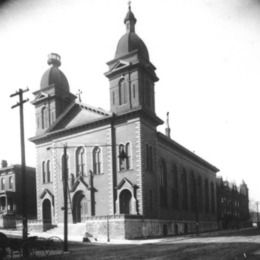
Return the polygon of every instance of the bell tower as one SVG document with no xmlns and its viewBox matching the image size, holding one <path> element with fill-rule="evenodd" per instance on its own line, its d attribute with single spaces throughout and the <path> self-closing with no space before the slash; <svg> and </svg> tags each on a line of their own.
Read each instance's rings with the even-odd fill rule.
<svg viewBox="0 0 260 260">
<path fill-rule="evenodd" d="M 36 131 L 36 135 L 43 134 L 56 120 L 68 107 L 71 103 L 75 100 L 76 96 L 70 93 L 68 80 L 61 70 L 59 68 L 61 64 L 61 60 L 59 55 L 55 53 L 51 53 L 48 57 L 48 61 L 47 62 L 50 67 L 42 76 L 40 86 L 40 90 L 34 91 L 35 99 L 31 102 L 35 106 L 36 112 L 36 124 L 37 126 Z"/>
<path fill-rule="evenodd" d="M 109 79 L 110 85 L 110 110 L 116 114 L 126 113 L 131 111 L 140 109 L 145 111 L 155 117 L 154 84 L 158 79 L 155 72 L 156 69 L 152 63 L 150 62 L 149 55 L 146 45 L 142 40 L 135 32 L 136 19 L 129 4 L 129 8 L 124 21 L 126 28 L 126 33 L 121 38 L 118 43 L 114 59 L 108 62 L 109 70 L 105 75 Z"/>
</svg>

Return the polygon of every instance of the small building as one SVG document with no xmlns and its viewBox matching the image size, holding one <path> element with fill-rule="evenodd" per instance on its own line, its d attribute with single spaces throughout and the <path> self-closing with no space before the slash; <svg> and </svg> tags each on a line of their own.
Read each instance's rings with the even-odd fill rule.
<svg viewBox="0 0 260 260">
<path fill-rule="evenodd" d="M 248 226 L 250 225 L 249 204 L 249 195 L 248 188 L 244 180 L 238 188 L 236 184 L 225 181 L 220 177 L 217 180 L 217 191 L 218 213 L 218 221 L 220 228 L 238 228 Z"/>
<path fill-rule="evenodd" d="M 1 164 L 0 173 L 0 228 L 6 228 L 15 227 L 16 220 L 22 218 L 22 202 L 21 169 L 21 165 L 16 164 L 8 166 L 7 161 L 2 160 Z M 30 167 L 26 167 L 26 192 L 27 208 L 27 212 L 28 218 L 36 218 L 36 187 L 35 168 Z"/>
</svg>

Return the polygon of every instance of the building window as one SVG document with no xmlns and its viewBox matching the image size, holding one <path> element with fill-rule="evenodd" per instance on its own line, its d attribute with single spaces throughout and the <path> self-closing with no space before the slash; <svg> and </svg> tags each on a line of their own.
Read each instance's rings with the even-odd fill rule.
<svg viewBox="0 0 260 260">
<path fill-rule="evenodd" d="M 13 189 L 13 176 L 9 176 L 9 189 Z"/>
<path fill-rule="evenodd" d="M 5 179 L 3 178 L 1 178 L 1 190 L 5 190 Z"/>
<path fill-rule="evenodd" d="M 119 82 L 119 105 L 122 105 L 127 103 L 127 91 L 126 93 L 127 89 L 126 81 L 123 77 Z"/>
<path fill-rule="evenodd" d="M 205 212 L 208 213 L 209 211 L 209 187 L 208 180 L 206 179 L 204 184 L 205 186 Z"/>
<path fill-rule="evenodd" d="M 167 208 L 167 169 L 165 161 L 162 159 L 160 162 L 159 166 L 160 174 L 160 204 L 162 208 Z"/>
<path fill-rule="evenodd" d="M 47 109 L 46 107 L 43 107 L 41 111 L 41 121 L 42 129 L 45 129 L 46 128 L 48 124 Z"/>
<path fill-rule="evenodd" d="M 134 100 L 136 96 L 136 88 L 134 83 L 132 86 L 133 96 Z"/>
<path fill-rule="evenodd" d="M 198 211 L 201 212 L 203 211 L 203 202 L 202 187 L 202 180 L 201 176 L 199 176 L 197 181 L 198 185 Z"/>
<path fill-rule="evenodd" d="M 69 167 L 68 165 L 69 159 L 68 155 L 67 154 L 66 159 L 65 161 L 65 156 L 63 153 L 61 163 L 62 167 L 61 178 L 63 180 L 65 172 L 67 175 L 68 178 Z M 65 165 L 67 166 L 66 169 L 66 173 L 65 170 Z"/>
<path fill-rule="evenodd" d="M 121 171 L 125 170 L 129 170 L 131 167 L 131 146 L 129 142 L 125 144 L 127 145 L 121 144 L 119 146 L 119 170 Z"/>
<path fill-rule="evenodd" d="M 112 95 L 112 102 L 114 106 L 115 104 L 115 92 L 113 90 Z"/>
<path fill-rule="evenodd" d="M 46 171 L 47 175 L 46 182 L 49 183 L 51 182 L 51 178 L 50 165 L 50 160 L 48 160 L 46 164 Z"/>
<path fill-rule="evenodd" d="M 146 153 L 145 151 L 146 157 L 146 170 L 151 171 L 153 170 L 153 147 L 151 145 L 147 144 L 146 145 Z"/>
<path fill-rule="evenodd" d="M 183 195 L 182 201 L 182 203 L 183 201 L 182 206 L 184 210 L 188 210 L 188 193 L 187 178 L 187 174 L 185 169 L 183 167 L 182 180 L 182 197 Z"/>
<path fill-rule="evenodd" d="M 153 195 L 152 190 L 149 190 L 149 205 L 150 213 L 154 212 L 153 211 Z"/>
<path fill-rule="evenodd" d="M 194 212 L 198 211 L 197 210 L 197 197 L 196 180 L 193 172 L 191 172 L 190 185 L 190 194 L 191 210 Z"/>
<path fill-rule="evenodd" d="M 179 207 L 179 193 L 178 176 L 178 170 L 176 165 L 174 164 L 172 167 L 173 181 L 174 181 L 173 185 L 172 194 L 173 198 L 172 196 L 172 206 L 174 209 L 178 209 Z"/>
<path fill-rule="evenodd" d="M 46 183 L 46 172 L 45 165 L 45 161 L 43 161 L 42 164 L 42 182 L 45 183 Z"/>
<path fill-rule="evenodd" d="M 213 182 L 211 182 L 211 209 L 212 213 L 215 213 L 215 191 Z"/>
<path fill-rule="evenodd" d="M 97 174 L 101 174 L 101 149 L 99 147 L 95 147 L 93 151 L 93 170 L 94 174 L 99 175 Z"/>
<path fill-rule="evenodd" d="M 76 174 L 77 178 L 79 176 L 83 176 L 84 174 L 84 168 L 85 170 L 84 161 L 84 149 L 83 147 L 79 147 L 78 149 L 77 147 L 76 156 Z"/>
</svg>

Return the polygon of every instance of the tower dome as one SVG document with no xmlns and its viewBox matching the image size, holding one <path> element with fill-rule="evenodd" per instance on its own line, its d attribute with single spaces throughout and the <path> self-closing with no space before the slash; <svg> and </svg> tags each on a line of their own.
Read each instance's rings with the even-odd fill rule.
<svg viewBox="0 0 260 260">
<path fill-rule="evenodd" d="M 51 66 L 43 75 L 41 79 L 40 87 L 41 89 L 42 90 L 49 87 L 50 85 L 54 85 L 57 87 L 69 92 L 69 84 L 67 79 L 63 72 L 59 69 L 59 67 L 61 64 L 61 60 L 60 55 L 59 55 L 55 53 L 52 53 L 48 55 L 48 62 L 47 60 L 48 65 L 52 65 Z"/>
<path fill-rule="evenodd" d="M 131 52 L 135 50 L 137 50 L 139 54 L 140 55 L 144 58 L 149 61 L 149 55 L 148 50 L 145 44 L 141 38 L 135 33 L 135 24 L 137 20 L 136 19 L 131 9 L 131 7 L 129 4 L 129 9 L 124 20 L 124 22 L 126 26 L 126 32 L 120 39 L 118 43 L 116 51 L 115 58 L 118 58 Z"/>
</svg>

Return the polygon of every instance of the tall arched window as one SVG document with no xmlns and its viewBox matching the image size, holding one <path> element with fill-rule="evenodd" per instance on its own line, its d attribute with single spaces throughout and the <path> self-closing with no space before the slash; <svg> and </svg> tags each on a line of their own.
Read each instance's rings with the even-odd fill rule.
<svg viewBox="0 0 260 260">
<path fill-rule="evenodd" d="M 46 183 L 46 172 L 45 165 L 45 161 L 43 161 L 42 164 L 42 182 L 45 183 Z"/>
<path fill-rule="evenodd" d="M 202 212 L 203 210 L 203 202 L 202 187 L 202 180 L 201 176 L 199 176 L 197 181 L 198 183 L 198 211 Z"/>
<path fill-rule="evenodd" d="M 5 178 L 2 178 L 1 181 L 1 190 L 5 190 Z"/>
<path fill-rule="evenodd" d="M 9 189 L 13 189 L 13 176 L 9 176 Z"/>
<path fill-rule="evenodd" d="M 211 209 L 212 213 L 215 213 L 215 191 L 213 182 L 211 182 Z"/>
<path fill-rule="evenodd" d="M 208 213 L 209 211 L 209 184 L 207 179 L 205 179 L 205 184 L 204 182 L 205 189 L 204 187 L 205 193 L 205 212 Z"/>
<path fill-rule="evenodd" d="M 67 154 L 66 158 L 66 162 L 65 160 L 65 156 L 63 153 L 61 163 L 62 167 L 61 178 L 63 180 L 65 172 L 65 164 L 66 166 L 66 172 L 68 178 L 69 167 L 68 162 L 69 162 L 69 158 Z"/>
<path fill-rule="evenodd" d="M 119 82 L 119 105 L 121 105 L 127 103 L 127 86 L 126 81 L 123 77 Z"/>
<path fill-rule="evenodd" d="M 44 129 L 48 126 L 48 122 L 47 109 L 46 107 L 43 107 L 41 111 L 41 123 L 42 129 Z"/>
<path fill-rule="evenodd" d="M 190 194 L 191 208 L 193 212 L 196 212 L 197 208 L 197 197 L 196 180 L 193 172 L 191 172 L 190 185 Z"/>
<path fill-rule="evenodd" d="M 126 168 L 127 170 L 131 168 L 130 165 L 131 159 L 131 155 L 130 157 L 131 153 L 130 155 L 131 152 L 130 147 L 130 143 L 126 143 L 125 147 L 126 159 Z"/>
<path fill-rule="evenodd" d="M 160 201 L 161 207 L 167 207 L 167 169 L 165 161 L 162 158 L 159 165 L 160 169 Z"/>
<path fill-rule="evenodd" d="M 174 209 L 178 209 L 179 207 L 179 193 L 178 176 L 178 170 L 176 164 L 173 164 L 172 167 L 173 183 L 174 181 L 173 186 L 173 192 L 172 197 L 173 195 L 172 201 L 173 205 L 172 205 Z"/>
<path fill-rule="evenodd" d="M 122 144 L 120 144 L 118 149 L 119 165 L 119 170 L 121 171 L 125 170 L 129 170 L 131 167 L 131 147 L 130 143 L 126 143 L 126 145 Z"/>
<path fill-rule="evenodd" d="M 183 198 L 182 197 L 183 204 L 182 202 L 183 206 L 182 204 L 184 210 L 187 210 L 188 208 L 188 193 L 187 178 L 187 174 L 185 169 L 183 167 L 182 180 L 182 196 Z"/>
<path fill-rule="evenodd" d="M 76 156 L 76 174 L 77 178 L 79 176 L 83 176 L 85 172 L 83 171 L 85 171 L 84 160 L 84 149 L 83 147 L 79 147 L 78 149 L 77 147 Z"/>
<path fill-rule="evenodd" d="M 46 164 L 47 179 L 47 183 L 51 182 L 51 178 L 50 165 L 50 160 L 48 160 Z"/>
<path fill-rule="evenodd" d="M 93 151 L 93 170 L 94 174 L 99 175 L 97 174 L 101 174 L 101 149 L 99 147 L 95 147 Z"/>
</svg>

